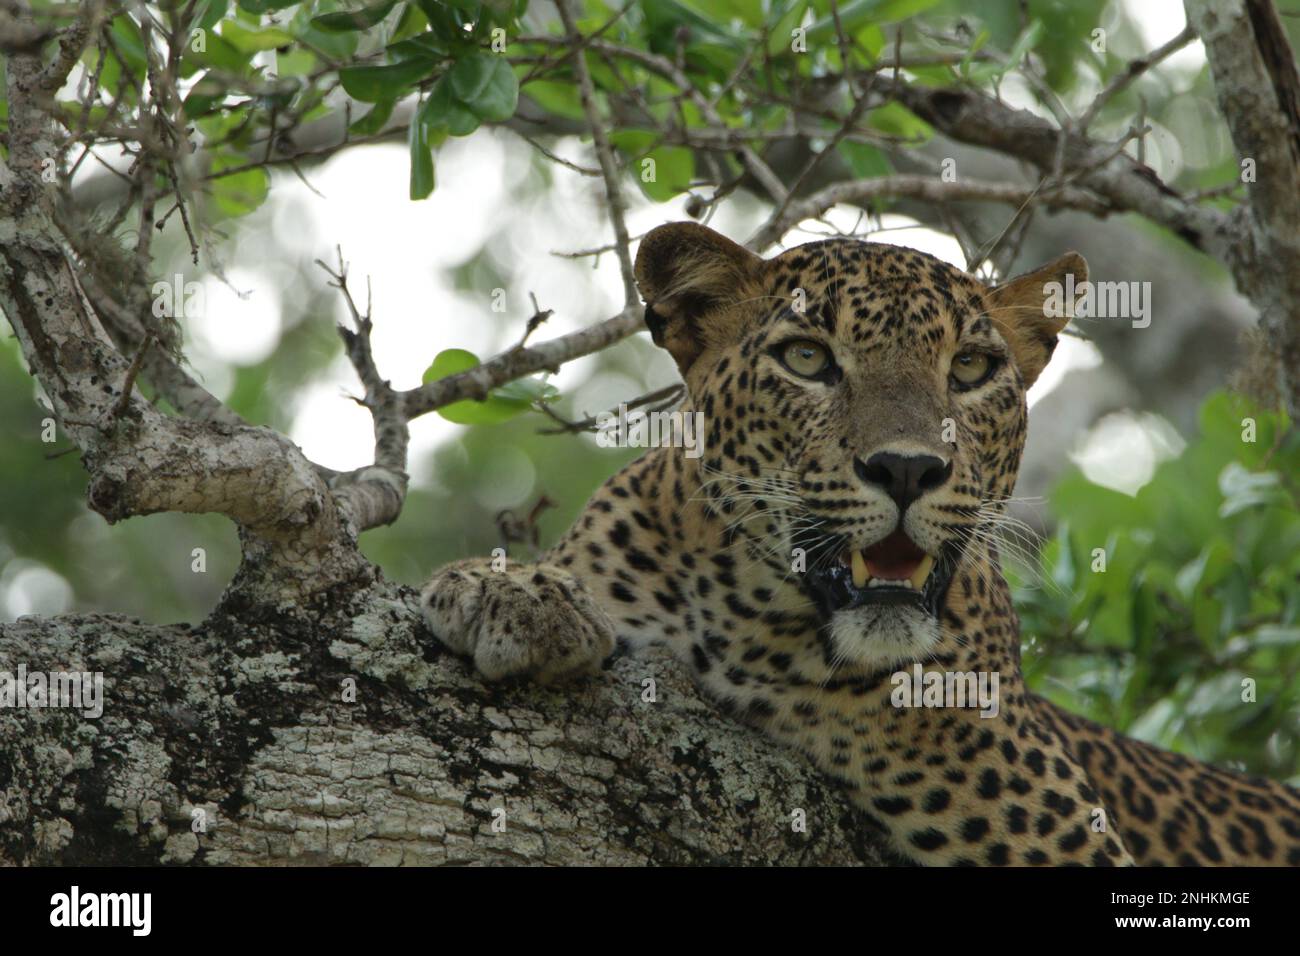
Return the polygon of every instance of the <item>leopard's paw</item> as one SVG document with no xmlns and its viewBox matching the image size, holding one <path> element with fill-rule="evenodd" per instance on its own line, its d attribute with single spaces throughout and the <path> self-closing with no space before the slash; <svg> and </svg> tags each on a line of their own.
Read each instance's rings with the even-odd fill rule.
<svg viewBox="0 0 1300 956">
<path fill-rule="evenodd" d="M 586 589 L 570 572 L 547 563 L 511 566 L 505 570 L 494 570 L 489 559 L 458 561 L 439 570 L 421 592 L 421 609 L 435 636 L 453 651 L 471 657 L 481 675 L 490 681 L 519 676 L 543 683 L 596 670 L 614 647 L 614 625 Z"/>
</svg>

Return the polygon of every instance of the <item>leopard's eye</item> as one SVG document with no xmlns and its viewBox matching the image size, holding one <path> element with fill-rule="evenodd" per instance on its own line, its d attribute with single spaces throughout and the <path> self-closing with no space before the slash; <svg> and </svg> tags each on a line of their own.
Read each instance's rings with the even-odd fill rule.
<svg viewBox="0 0 1300 956">
<path fill-rule="evenodd" d="M 950 372 L 952 380 L 960 387 L 971 388 L 981 384 L 990 377 L 995 368 L 994 358 L 987 353 L 968 351 L 957 354 L 953 361 Z"/>
<path fill-rule="evenodd" d="M 794 340 L 781 346 L 778 353 L 779 360 L 791 371 L 798 375 L 809 378 L 819 378 L 824 376 L 834 367 L 828 350 L 820 344 L 807 340 Z"/>
</svg>

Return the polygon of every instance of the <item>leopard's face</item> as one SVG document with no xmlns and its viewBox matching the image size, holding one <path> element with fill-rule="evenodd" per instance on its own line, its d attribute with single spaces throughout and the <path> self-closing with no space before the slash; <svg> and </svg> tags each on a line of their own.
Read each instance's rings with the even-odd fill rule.
<svg viewBox="0 0 1300 956">
<path fill-rule="evenodd" d="M 980 556 L 988 531 L 1014 487 L 1026 429 L 1025 389 L 1045 363 L 1063 319 L 1053 319 L 1042 310 L 1044 276 L 1038 273 L 994 290 L 932 256 L 906 249 L 845 239 L 799 247 L 768 261 L 737 257 L 729 294 L 704 292 L 707 282 L 651 300 L 652 328 L 683 366 L 693 405 L 706 416 L 701 472 L 706 499 L 772 566 L 787 565 L 788 579 L 814 602 L 824 621 L 829 653 L 839 665 L 874 669 L 926 658 L 941 640 L 943 600 L 957 567 Z M 672 341 L 664 300 L 697 317 L 691 342 Z M 653 273 L 643 254 L 638 264 L 644 290 Z M 1080 276 L 1082 261 L 1075 255 L 1068 264 Z M 693 260 L 696 278 L 706 258 Z M 712 274 L 716 287 L 728 280 Z"/>
</svg>

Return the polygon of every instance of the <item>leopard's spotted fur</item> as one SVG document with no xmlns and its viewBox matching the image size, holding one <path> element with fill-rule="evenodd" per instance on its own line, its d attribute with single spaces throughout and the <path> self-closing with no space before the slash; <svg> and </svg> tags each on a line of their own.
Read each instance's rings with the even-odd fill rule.
<svg viewBox="0 0 1300 956">
<path fill-rule="evenodd" d="M 485 561 L 464 561 L 439 571 L 423 595 L 434 634 L 474 659 L 488 678 L 524 673 L 544 680 L 593 667 L 621 640 L 669 642 L 723 707 L 801 749 L 850 788 L 854 800 L 884 827 L 898 853 L 925 864 L 1300 864 L 1300 795 L 1275 782 L 1238 776 L 1133 740 L 1064 712 L 1025 688 L 1019 665 L 1020 627 L 989 536 L 979 532 L 1013 490 L 1026 430 L 1025 390 L 1046 363 L 1064 319 L 1045 315 L 1043 284 L 1087 268 L 1076 254 L 993 290 L 933 257 L 905 249 L 840 239 L 806 245 L 765 262 L 703 227 L 678 223 L 653 231 L 642 243 L 636 270 L 655 340 L 673 354 L 689 387 L 688 407 L 705 413 L 704 457 L 694 461 L 677 448 L 654 448 L 603 485 L 573 528 L 538 564 L 494 573 Z M 964 547 L 936 623 L 910 611 L 824 611 L 791 561 L 800 536 L 862 548 L 882 540 L 899 525 L 929 554 Z M 998 672 L 1000 712 L 985 719 L 974 708 L 910 709 L 891 706 L 891 674 L 914 659 L 940 671 Z M 952 475 L 901 510 L 859 464 L 883 449 L 950 461 Z M 770 350 L 790 338 L 815 340 L 830 350 L 842 373 L 837 381 L 800 380 Z M 952 356 L 971 347 L 1006 356 L 987 383 L 963 392 L 949 384 Z"/>
</svg>

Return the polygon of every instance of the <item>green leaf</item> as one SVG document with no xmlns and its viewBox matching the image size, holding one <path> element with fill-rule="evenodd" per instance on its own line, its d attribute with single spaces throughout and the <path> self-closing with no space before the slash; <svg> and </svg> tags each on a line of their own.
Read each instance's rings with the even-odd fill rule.
<svg viewBox="0 0 1300 956">
<path fill-rule="evenodd" d="M 452 403 L 437 410 L 440 416 L 455 423 L 468 425 L 495 424 L 508 420 L 528 410 L 532 400 L 516 388 L 512 394 L 505 391 L 512 386 L 521 386 L 522 382 L 514 382 L 493 391 L 485 401 L 465 400 Z M 439 353 L 421 380 L 426 384 L 477 367 L 481 362 L 473 353 L 460 349 L 448 349 Z"/>
<path fill-rule="evenodd" d="M 402 10 L 388 34 L 390 42 L 394 43 L 414 37 L 426 31 L 429 26 L 428 20 L 415 4 L 407 2 L 403 6 Z"/>
<path fill-rule="evenodd" d="M 706 22 L 717 23 L 732 17 L 737 18 L 750 27 L 761 27 L 763 20 L 763 0 L 677 0 L 677 6 L 691 11 L 698 17 Z"/>
<path fill-rule="evenodd" d="M 575 120 L 583 120 L 585 116 L 575 84 L 553 81 L 535 80 L 528 82 L 523 91 L 526 95 L 548 112 L 560 117 Z"/>
<path fill-rule="evenodd" d="M 927 141 L 933 136 L 933 129 L 929 124 L 914 114 L 899 102 L 894 101 L 872 110 L 868 113 L 868 122 L 872 127 L 901 139 L 922 142 Z"/>
<path fill-rule="evenodd" d="M 774 58 L 793 53 L 793 32 L 802 22 L 808 7 L 808 0 L 798 0 L 786 7 L 783 13 L 773 25 L 768 38 L 768 54 Z"/>
<path fill-rule="evenodd" d="M 188 43 L 182 53 L 182 64 L 218 69 L 229 73 L 238 74 L 244 73 L 249 64 L 252 54 L 243 52 L 217 33 L 210 31 L 205 34 L 202 50 L 196 50 Z"/>
<path fill-rule="evenodd" d="M 333 33 L 317 29 L 312 23 L 313 16 L 339 11 L 341 6 L 338 0 L 319 0 L 314 4 L 302 4 L 290 22 L 289 28 L 296 36 L 303 47 L 334 63 L 342 63 L 353 57 L 359 47 L 360 35 L 357 31 L 346 31 Z"/>
<path fill-rule="evenodd" d="M 444 135 L 467 136 L 479 127 L 479 117 L 455 97 L 448 75 L 444 74 L 435 83 L 418 114 L 419 122 L 425 125 L 431 130 L 441 131 Z"/>
<path fill-rule="evenodd" d="M 838 151 L 850 168 L 855 177 L 862 179 L 883 177 L 892 174 L 893 168 L 887 157 L 879 149 L 866 143 L 844 140 L 837 147 Z"/>
<path fill-rule="evenodd" d="M 395 106 L 395 100 L 380 100 L 365 116 L 352 123 L 349 128 L 351 132 L 360 135 L 373 135 L 381 131 L 390 118 Z"/>
<path fill-rule="evenodd" d="M 693 38 L 726 44 L 740 48 L 736 35 L 719 23 L 716 13 L 705 14 L 698 12 L 679 0 L 642 0 L 641 6 L 650 33 L 660 37 L 668 38 L 680 28 L 688 28 Z M 787 30 L 785 44 L 788 50 L 790 38 Z M 806 7 L 806 0 L 801 4 Z"/>
<path fill-rule="evenodd" d="M 312 19 L 311 24 L 318 29 L 329 32 L 339 32 L 365 30 L 379 23 L 386 17 L 396 4 L 396 0 L 384 0 L 380 2 L 354 10 L 346 10 L 323 14 Z"/>
<path fill-rule="evenodd" d="M 411 91 L 415 84 L 432 72 L 433 65 L 426 61 L 408 60 L 397 64 L 381 66 L 357 66 L 344 68 L 338 72 L 344 90 L 355 99 L 365 102 L 377 102 L 384 99 L 395 99 Z"/>
<path fill-rule="evenodd" d="M 200 116 L 211 111 L 213 107 L 224 101 L 226 94 L 225 84 L 205 74 L 193 86 L 183 102 L 183 112 L 188 117 L 195 117 Z"/>
<path fill-rule="evenodd" d="M 971 43 L 961 63 L 963 71 L 973 61 L 974 55 L 978 53 L 992 36 L 987 28 L 981 28 L 975 39 Z"/>
<path fill-rule="evenodd" d="M 1004 71 L 1017 68 L 1023 59 L 1037 44 L 1043 35 L 1044 29 L 1042 22 L 1035 19 L 1021 32 L 1008 55 L 1007 62 L 1004 67 Z"/>
<path fill-rule="evenodd" d="M 1163 741 L 1171 726 L 1177 718 L 1177 708 L 1173 701 L 1163 698 L 1154 703 L 1146 712 L 1135 720 L 1127 729 L 1128 734 L 1140 740 L 1159 744 Z"/>
<path fill-rule="evenodd" d="M 320 65 L 320 59 L 316 53 L 300 44 L 296 44 L 287 50 L 277 50 L 275 72 L 280 77 L 301 77 L 305 79 L 316 72 Z"/>
<path fill-rule="evenodd" d="M 874 24 L 869 24 L 858 31 L 854 38 L 856 44 L 866 52 L 870 62 L 875 62 L 886 45 L 886 37 L 884 31 L 878 26 Z"/>
<path fill-rule="evenodd" d="M 143 41 L 138 27 L 130 17 L 123 15 L 113 19 L 110 30 L 116 51 L 130 68 L 137 78 L 143 78 L 146 68 L 146 59 Z"/>
<path fill-rule="evenodd" d="M 1191 602 L 1196 594 L 1210 589 L 1217 585 L 1234 565 L 1233 551 L 1226 541 L 1220 539 L 1209 543 L 1194 560 L 1185 565 L 1176 575 L 1175 584 L 1184 601 Z"/>
<path fill-rule="evenodd" d="M 231 218 L 243 216 L 259 207 L 266 199 L 269 189 L 269 177 L 264 168 L 253 168 L 212 180 L 211 197 L 214 206 L 219 215 Z M 244 164 L 242 158 L 218 156 L 213 163 L 211 172 L 216 173 Z"/>
<path fill-rule="evenodd" d="M 455 63 L 449 75 L 452 91 L 458 99 L 466 103 L 473 102 L 489 84 L 495 58 L 487 54 L 476 52 L 462 58 Z"/>
<path fill-rule="evenodd" d="M 491 122 L 499 122 L 513 116 L 517 103 L 518 84 L 507 60 L 490 54 L 474 53 L 457 61 L 448 74 L 451 90 L 457 99 L 481 119 Z"/>
<path fill-rule="evenodd" d="M 1241 704 L 1241 674 L 1233 671 L 1228 671 L 1207 679 L 1199 684 L 1184 707 L 1185 714 L 1190 717 L 1202 717 L 1207 715 L 1237 709 Z"/>
<path fill-rule="evenodd" d="M 418 59 L 437 61 L 449 56 L 448 47 L 433 32 L 425 32 L 415 36 L 389 45 L 385 51 L 395 60 Z"/>
<path fill-rule="evenodd" d="M 693 152 L 687 148 L 659 145 L 660 134 L 651 131 L 634 129 L 614 131 L 610 136 L 610 143 L 633 159 L 633 173 L 646 196 L 656 202 L 667 201 L 690 187 L 695 172 Z"/>
<path fill-rule="evenodd" d="M 936 5 L 940 0 L 854 0 L 839 6 L 838 19 L 845 36 L 852 36 L 860 27 L 890 23 L 905 19 Z M 836 16 L 826 16 L 811 25 L 805 35 L 809 48 L 837 43 Z"/>
<path fill-rule="evenodd" d="M 229 0 L 202 0 L 196 8 L 193 26 L 200 29 L 209 30 L 217 24 L 225 15 L 229 6 Z"/>
<path fill-rule="evenodd" d="M 559 397 L 559 390 L 538 377 L 529 377 L 516 380 L 501 386 L 494 390 L 492 394 L 507 399 L 525 401 L 529 403 L 540 402 L 549 402 Z"/>
<path fill-rule="evenodd" d="M 733 73 L 743 53 L 733 47 L 714 43 L 691 43 L 686 50 L 686 55 L 690 64 L 720 80 L 725 80 Z"/>
<path fill-rule="evenodd" d="M 239 52 L 249 54 L 289 46 L 294 42 L 295 37 L 286 30 L 272 26 L 259 29 L 252 29 L 233 20 L 226 20 L 221 23 L 221 36 Z"/>
<path fill-rule="evenodd" d="M 418 120 L 409 124 L 408 134 L 410 154 L 409 198 L 416 201 L 425 199 L 431 194 L 435 186 L 434 162 L 428 136 L 428 130 L 424 123 Z"/>
<path fill-rule="evenodd" d="M 423 12 L 430 23 L 433 24 L 445 15 L 445 11 L 440 0 L 415 0 L 417 7 Z"/>
</svg>

